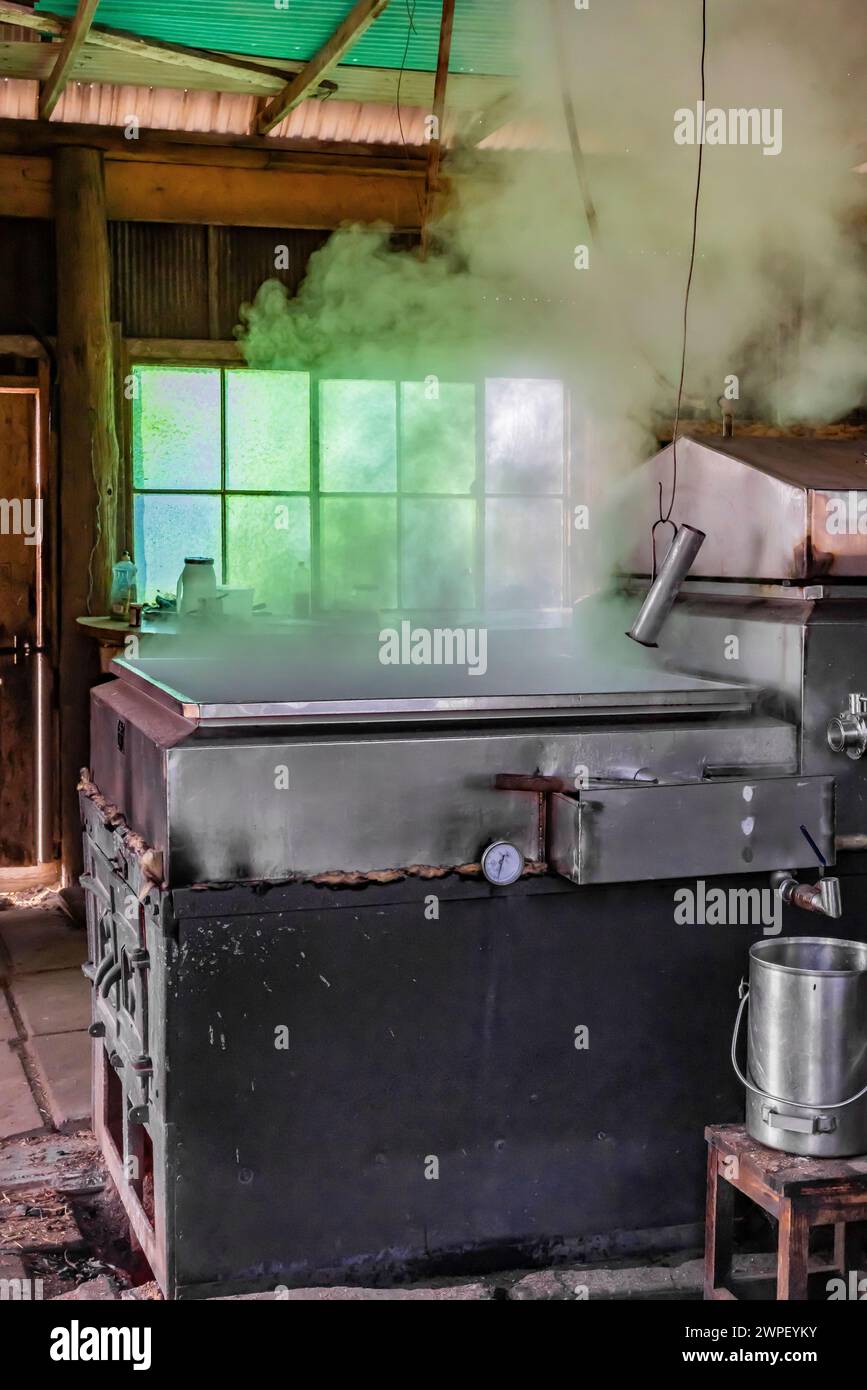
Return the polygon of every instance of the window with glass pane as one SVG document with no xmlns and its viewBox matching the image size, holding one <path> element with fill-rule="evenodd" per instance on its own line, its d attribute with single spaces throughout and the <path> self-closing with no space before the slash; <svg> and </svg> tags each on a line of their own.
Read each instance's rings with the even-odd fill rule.
<svg viewBox="0 0 867 1390">
<path fill-rule="evenodd" d="M 221 403 L 221 374 L 218 369 L 138 367 L 133 371 L 133 477 L 136 488 L 182 490 L 219 489 L 221 473 L 220 419 Z"/>
<path fill-rule="evenodd" d="M 256 602 L 272 614 L 298 617 L 325 610 L 393 610 L 470 615 L 486 608 L 524 610 L 563 604 L 563 566 L 564 486 L 566 442 L 564 388 L 559 381 L 501 378 L 475 382 L 320 379 L 303 372 L 140 365 L 133 369 L 131 425 L 135 550 L 142 596 L 174 591 L 186 555 L 213 555 L 219 585 L 254 589 Z"/>
<path fill-rule="evenodd" d="M 532 379 L 488 379 L 485 391 L 486 491 L 492 494 L 560 495 L 563 490 L 563 465 L 565 446 L 564 391 L 562 382 Z"/>
<path fill-rule="evenodd" d="M 338 380 L 325 380 L 320 383 L 320 488 L 328 492 L 393 493 L 395 489 L 397 460 L 396 433 L 396 388 L 394 382 Z"/>
<path fill-rule="evenodd" d="M 307 374 L 281 371 L 239 371 L 227 372 L 225 378 L 225 426 L 226 486 L 227 490 L 270 491 L 281 489 L 294 492 L 308 492 L 310 485 L 310 382 Z"/>
<path fill-rule="evenodd" d="M 400 464 L 402 488 L 407 492 L 469 494 L 473 491 L 477 473 L 476 408 L 476 388 L 469 384 L 403 382 L 400 389 Z"/>
</svg>

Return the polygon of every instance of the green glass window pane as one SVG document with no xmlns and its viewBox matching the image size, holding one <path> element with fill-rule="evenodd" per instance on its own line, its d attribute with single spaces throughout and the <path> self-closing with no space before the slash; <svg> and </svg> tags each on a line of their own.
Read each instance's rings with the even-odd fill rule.
<svg viewBox="0 0 867 1390">
<path fill-rule="evenodd" d="M 535 609 L 561 606 L 562 600 L 562 503 L 557 499 L 544 498 L 538 499 L 521 498 L 517 499 L 488 499 L 486 506 L 486 599 L 488 607 L 500 609 Z"/>
<path fill-rule="evenodd" d="M 227 586 L 254 589 L 254 603 L 265 603 L 271 612 L 292 615 L 296 613 L 296 594 L 301 592 L 308 606 L 310 595 L 310 525 L 309 500 L 305 497 L 249 497 L 233 495 L 227 497 Z"/>
<path fill-rule="evenodd" d="M 409 492 L 458 493 L 466 494 L 471 491 L 476 475 L 476 415 L 475 388 L 472 384 L 454 383 L 438 383 L 435 397 L 429 384 L 404 381 L 401 385 L 401 488 Z"/>
<path fill-rule="evenodd" d="M 486 490 L 487 494 L 514 493 L 533 495 L 562 493 L 565 460 L 564 389 L 561 381 L 529 379 L 488 379 L 485 390 L 486 468 Z"/>
<path fill-rule="evenodd" d="M 474 570 L 474 553 L 476 505 L 473 500 L 443 499 L 404 499 L 401 505 L 402 604 L 414 608 L 467 608 L 475 605 Z"/>
<path fill-rule="evenodd" d="M 221 582 L 221 525 L 219 497 L 190 495 L 137 494 L 134 501 L 135 543 L 135 560 L 137 567 L 137 586 L 139 598 L 152 601 L 158 590 L 174 594 L 186 556 L 210 556 L 214 558 L 217 583 Z"/>
<path fill-rule="evenodd" d="M 326 498 L 321 501 L 320 523 L 321 577 L 323 603 L 326 608 L 375 610 L 396 607 L 396 501 L 392 498 Z"/>
<path fill-rule="evenodd" d="M 220 370 L 211 369 L 138 366 L 133 368 L 134 386 L 132 405 L 132 448 L 134 485 L 138 488 L 214 489 L 220 487 L 221 453 L 221 423 Z"/>
<path fill-rule="evenodd" d="M 310 467 L 310 384 L 308 374 L 300 372 L 232 370 L 226 372 L 226 449 L 227 487 L 234 489 L 306 491 L 309 487 Z"/>
<path fill-rule="evenodd" d="M 320 489 L 329 492 L 390 492 L 396 488 L 396 386 L 393 382 L 340 380 L 328 380 L 320 383 Z"/>
</svg>

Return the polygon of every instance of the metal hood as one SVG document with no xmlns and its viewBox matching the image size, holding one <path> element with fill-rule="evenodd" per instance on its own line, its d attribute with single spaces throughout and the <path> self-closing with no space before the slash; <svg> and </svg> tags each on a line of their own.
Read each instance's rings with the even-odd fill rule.
<svg viewBox="0 0 867 1390">
<path fill-rule="evenodd" d="M 742 580 L 805 582 L 830 578 L 867 577 L 867 438 L 840 440 L 754 437 L 699 439 L 684 436 L 677 441 L 677 493 L 672 519 L 703 530 L 707 538 L 691 571 L 691 577 Z M 639 468 L 627 484 L 621 566 L 627 573 L 647 575 L 651 567 L 650 528 L 658 512 L 658 484 L 667 500 L 672 485 L 673 449 L 671 444 Z"/>
</svg>

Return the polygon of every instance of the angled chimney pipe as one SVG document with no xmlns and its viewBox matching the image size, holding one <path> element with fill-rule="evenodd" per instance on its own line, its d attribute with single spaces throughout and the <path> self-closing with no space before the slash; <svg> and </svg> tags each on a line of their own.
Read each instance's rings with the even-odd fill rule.
<svg viewBox="0 0 867 1390">
<path fill-rule="evenodd" d="M 645 598 L 637 617 L 626 635 L 641 645 L 653 648 L 658 645 L 657 638 L 671 610 L 683 581 L 690 569 L 705 538 L 705 533 L 684 523 L 679 527 L 656 577 Z"/>
</svg>

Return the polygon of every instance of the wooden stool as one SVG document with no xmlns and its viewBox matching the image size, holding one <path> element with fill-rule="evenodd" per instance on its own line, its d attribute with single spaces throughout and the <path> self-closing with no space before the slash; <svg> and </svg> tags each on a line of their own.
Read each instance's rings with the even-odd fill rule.
<svg viewBox="0 0 867 1390">
<path fill-rule="evenodd" d="M 729 1287 L 732 1271 L 734 1194 L 737 1189 L 778 1220 L 777 1300 L 805 1300 L 808 1296 L 808 1248 L 811 1227 L 834 1225 L 834 1270 L 846 1281 L 851 1271 L 858 1271 L 863 1230 L 858 1223 L 867 1222 L 867 1157 L 848 1159 L 812 1159 L 770 1149 L 749 1137 L 743 1125 L 707 1126 L 708 1162 L 704 1296 L 706 1300 L 737 1300 L 737 1296 Z"/>
</svg>

